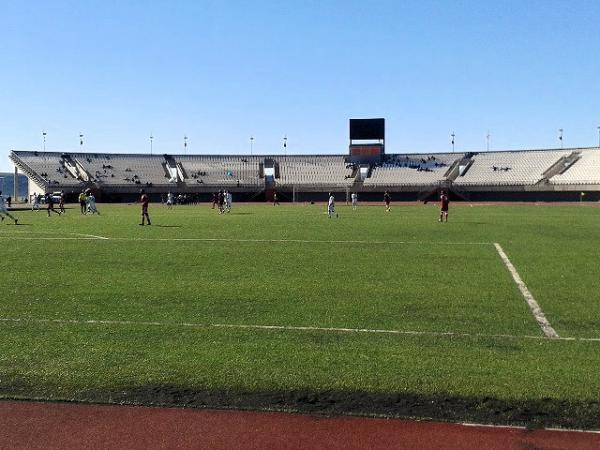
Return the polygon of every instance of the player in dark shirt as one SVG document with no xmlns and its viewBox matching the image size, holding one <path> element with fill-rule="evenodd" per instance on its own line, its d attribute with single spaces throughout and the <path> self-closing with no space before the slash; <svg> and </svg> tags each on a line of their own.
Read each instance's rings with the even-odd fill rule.
<svg viewBox="0 0 600 450">
<path fill-rule="evenodd" d="M 219 189 L 218 195 L 218 199 L 217 197 L 218 202 L 218 206 L 219 214 L 222 214 L 224 211 L 224 206 L 225 196 L 224 191 L 220 190 Z"/>
<path fill-rule="evenodd" d="M 145 219 L 147 219 L 147 225 L 151 225 L 150 217 L 149 217 L 148 213 L 148 209 L 149 199 L 144 190 L 142 189 L 140 192 L 141 196 L 140 201 L 142 205 L 142 223 L 138 224 L 144 227 L 145 223 Z"/>
<path fill-rule="evenodd" d="M 438 221 L 443 222 L 445 218 L 446 223 L 448 220 L 449 198 L 446 192 L 442 190 L 440 196 L 440 217 Z"/>
<path fill-rule="evenodd" d="M 59 208 L 61 213 L 65 213 L 65 206 L 64 208 L 65 200 L 65 196 L 64 191 L 61 191 L 60 195 Z"/>
<path fill-rule="evenodd" d="M 61 213 L 62 212 L 54 210 L 54 200 L 51 193 L 47 194 L 46 193 L 47 211 L 49 217 L 52 215 L 49 213 L 53 212 L 58 214 L 59 216 Z"/>
<path fill-rule="evenodd" d="M 390 204 L 391 202 L 391 197 L 387 191 L 384 194 L 384 200 L 386 208 L 386 212 L 390 212 L 391 210 Z"/>
</svg>

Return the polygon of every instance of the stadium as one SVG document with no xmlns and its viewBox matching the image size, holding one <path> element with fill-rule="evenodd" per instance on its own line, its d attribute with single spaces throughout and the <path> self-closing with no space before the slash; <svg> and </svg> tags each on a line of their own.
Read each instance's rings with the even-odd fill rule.
<svg viewBox="0 0 600 450">
<path fill-rule="evenodd" d="M 97 193 L 100 216 L 66 205 L 61 218 L 21 203 L 11 212 L 19 217 L 19 226 L 0 230 L 7 269 L 25 253 L 35 259 L 15 280 L 3 302 L 4 359 L 0 389 L 3 398 L 257 410 L 430 419 L 534 427 L 599 428 L 597 363 L 600 332 L 595 271 L 586 269 L 599 239 L 597 220 L 600 185 L 600 148 L 584 148 L 460 153 L 386 154 L 380 119 L 352 119 L 347 155 L 160 155 L 11 151 L 15 172 L 27 175 L 30 194 L 63 191 L 72 204 L 83 191 Z M 137 228 L 139 191 L 149 192 L 152 227 Z M 212 194 L 219 189 L 233 192 L 234 208 L 218 215 L 211 205 Z M 450 223 L 438 223 L 438 199 L 442 190 L 451 196 Z M 162 203 L 169 191 L 191 199 L 173 208 Z M 328 220 L 324 203 L 331 194 L 338 199 L 337 216 Z M 346 206 L 351 193 L 359 193 L 359 207 Z M 384 191 L 394 198 L 389 211 L 382 206 Z M 357 142 L 355 126 L 369 142 Z M 272 201 L 275 191 L 282 203 Z"/>
<path fill-rule="evenodd" d="M 408 0 L 288 2 L 267 1 L 87 2 L 29 0 L 3 4 L 0 143 L 0 449 L 144 449 L 154 448 L 363 450 L 370 449 L 450 450 L 599 449 L 600 443 L 600 95 L 598 46 L 600 2 L 574 0 L 485 2 Z"/>
<path fill-rule="evenodd" d="M 457 153 L 430 153 L 386 154 L 383 144 L 350 144 L 350 153 L 334 155 L 152 155 L 129 154 L 12 151 L 10 157 L 17 170 L 28 177 L 30 194 L 62 191 L 73 200 L 81 190 L 93 189 L 99 198 L 114 202 L 131 201 L 142 188 L 157 198 L 169 191 L 196 196 L 207 201 L 214 191 L 225 188 L 236 194 L 237 201 L 271 201 L 275 190 L 282 200 L 296 202 L 324 200 L 329 192 L 334 192 L 340 200 L 349 201 L 351 191 L 358 193 L 363 200 L 381 200 L 384 191 L 392 192 L 396 200 L 419 201 L 436 199 L 439 190 L 448 190 L 454 199 L 474 201 L 580 201 L 583 195 L 587 201 L 600 201 L 600 148 L 579 148 Z"/>
</svg>

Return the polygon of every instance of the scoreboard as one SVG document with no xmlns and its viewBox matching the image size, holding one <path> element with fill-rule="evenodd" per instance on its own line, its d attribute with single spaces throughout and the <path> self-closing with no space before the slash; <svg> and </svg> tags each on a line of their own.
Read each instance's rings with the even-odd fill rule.
<svg viewBox="0 0 600 450">
<path fill-rule="evenodd" d="M 349 147 L 349 151 L 350 161 L 354 163 L 363 164 L 372 164 L 381 162 L 383 160 L 384 152 L 384 144 L 351 144 Z"/>
<path fill-rule="evenodd" d="M 379 144 L 351 144 L 350 147 L 350 156 L 376 157 L 381 157 L 383 153 L 384 149 L 383 145 Z"/>
</svg>

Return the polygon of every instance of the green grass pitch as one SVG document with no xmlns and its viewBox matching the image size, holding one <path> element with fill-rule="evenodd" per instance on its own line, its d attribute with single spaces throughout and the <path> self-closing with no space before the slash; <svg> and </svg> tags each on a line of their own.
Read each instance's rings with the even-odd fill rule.
<svg viewBox="0 0 600 450">
<path fill-rule="evenodd" d="M 99 205 L 101 216 L 82 216 L 75 207 L 62 216 L 30 211 L 15 212 L 22 225 L 0 224 L 0 266 L 2 293 L 0 300 L 0 398 L 16 398 L 296 410 L 594 428 L 600 428 L 600 338 L 600 241 L 600 208 L 583 206 L 452 205 L 449 224 L 438 223 L 436 205 L 393 205 L 390 214 L 381 206 L 362 206 L 356 211 L 338 205 L 339 219 L 328 219 L 323 205 L 235 205 L 231 214 L 219 215 L 205 204 L 172 208 L 151 204 L 152 226 L 140 227 L 138 205 Z M 493 244 L 499 242 L 561 339 L 546 338 Z"/>
</svg>

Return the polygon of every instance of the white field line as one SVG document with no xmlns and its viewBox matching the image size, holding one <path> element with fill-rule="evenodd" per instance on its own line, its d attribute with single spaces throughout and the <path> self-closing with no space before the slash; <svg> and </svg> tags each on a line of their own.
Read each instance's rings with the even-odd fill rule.
<svg viewBox="0 0 600 450">
<path fill-rule="evenodd" d="M 60 241 L 77 240 L 84 241 L 107 240 L 110 238 L 94 237 L 90 235 L 86 237 L 85 236 L 73 237 L 69 236 L 55 237 L 32 237 L 10 236 L 0 236 L 0 239 L 6 240 L 37 241 Z"/>
<path fill-rule="evenodd" d="M 100 236 L 88 234 L 80 234 L 78 233 L 79 236 L 90 237 L 95 239 L 108 240 L 110 239 L 107 237 Z"/>
<path fill-rule="evenodd" d="M 519 275 L 517 271 L 502 248 L 499 243 L 493 243 L 500 257 L 510 273 L 528 305 L 535 319 L 540 326 L 546 337 L 555 339 L 560 337 L 549 323 L 539 305 Z"/>
<path fill-rule="evenodd" d="M 243 330 L 276 331 L 312 332 L 378 334 L 414 336 L 448 337 L 483 338 L 495 338 L 519 340 L 548 340 L 542 336 L 522 336 L 503 334 L 488 334 L 453 332 L 418 331 L 354 328 L 302 326 L 268 325 L 236 324 L 207 324 L 182 322 L 134 321 L 94 320 L 52 319 L 18 318 L 5 318 L 0 318 L 0 323 L 47 324 L 82 325 L 138 326 L 195 328 L 223 328 Z M 558 337 L 553 340 L 566 341 L 600 342 L 600 338 L 592 338 Z"/>
<path fill-rule="evenodd" d="M 491 245 L 491 242 L 461 242 L 439 241 L 382 241 L 360 240 L 319 240 L 297 239 L 244 239 L 222 238 L 147 238 L 109 237 L 86 234 L 77 234 L 77 237 L 68 236 L 62 237 L 44 237 L 32 236 L 24 237 L 18 236 L 0 235 L 0 239 L 23 240 L 102 240 L 125 241 L 142 241 L 146 242 L 159 241 L 208 242 L 267 243 L 303 243 L 326 244 L 346 244 L 391 245 Z"/>
<path fill-rule="evenodd" d="M 435 245 L 490 245 L 490 242 L 446 242 L 424 241 L 401 241 L 345 240 L 319 240 L 297 239 L 242 239 L 220 238 L 113 238 L 117 240 L 146 241 L 195 241 L 218 242 L 238 242 L 261 243 L 304 243 L 327 244 L 365 244 L 388 245 L 424 245 L 428 244 Z"/>
</svg>

